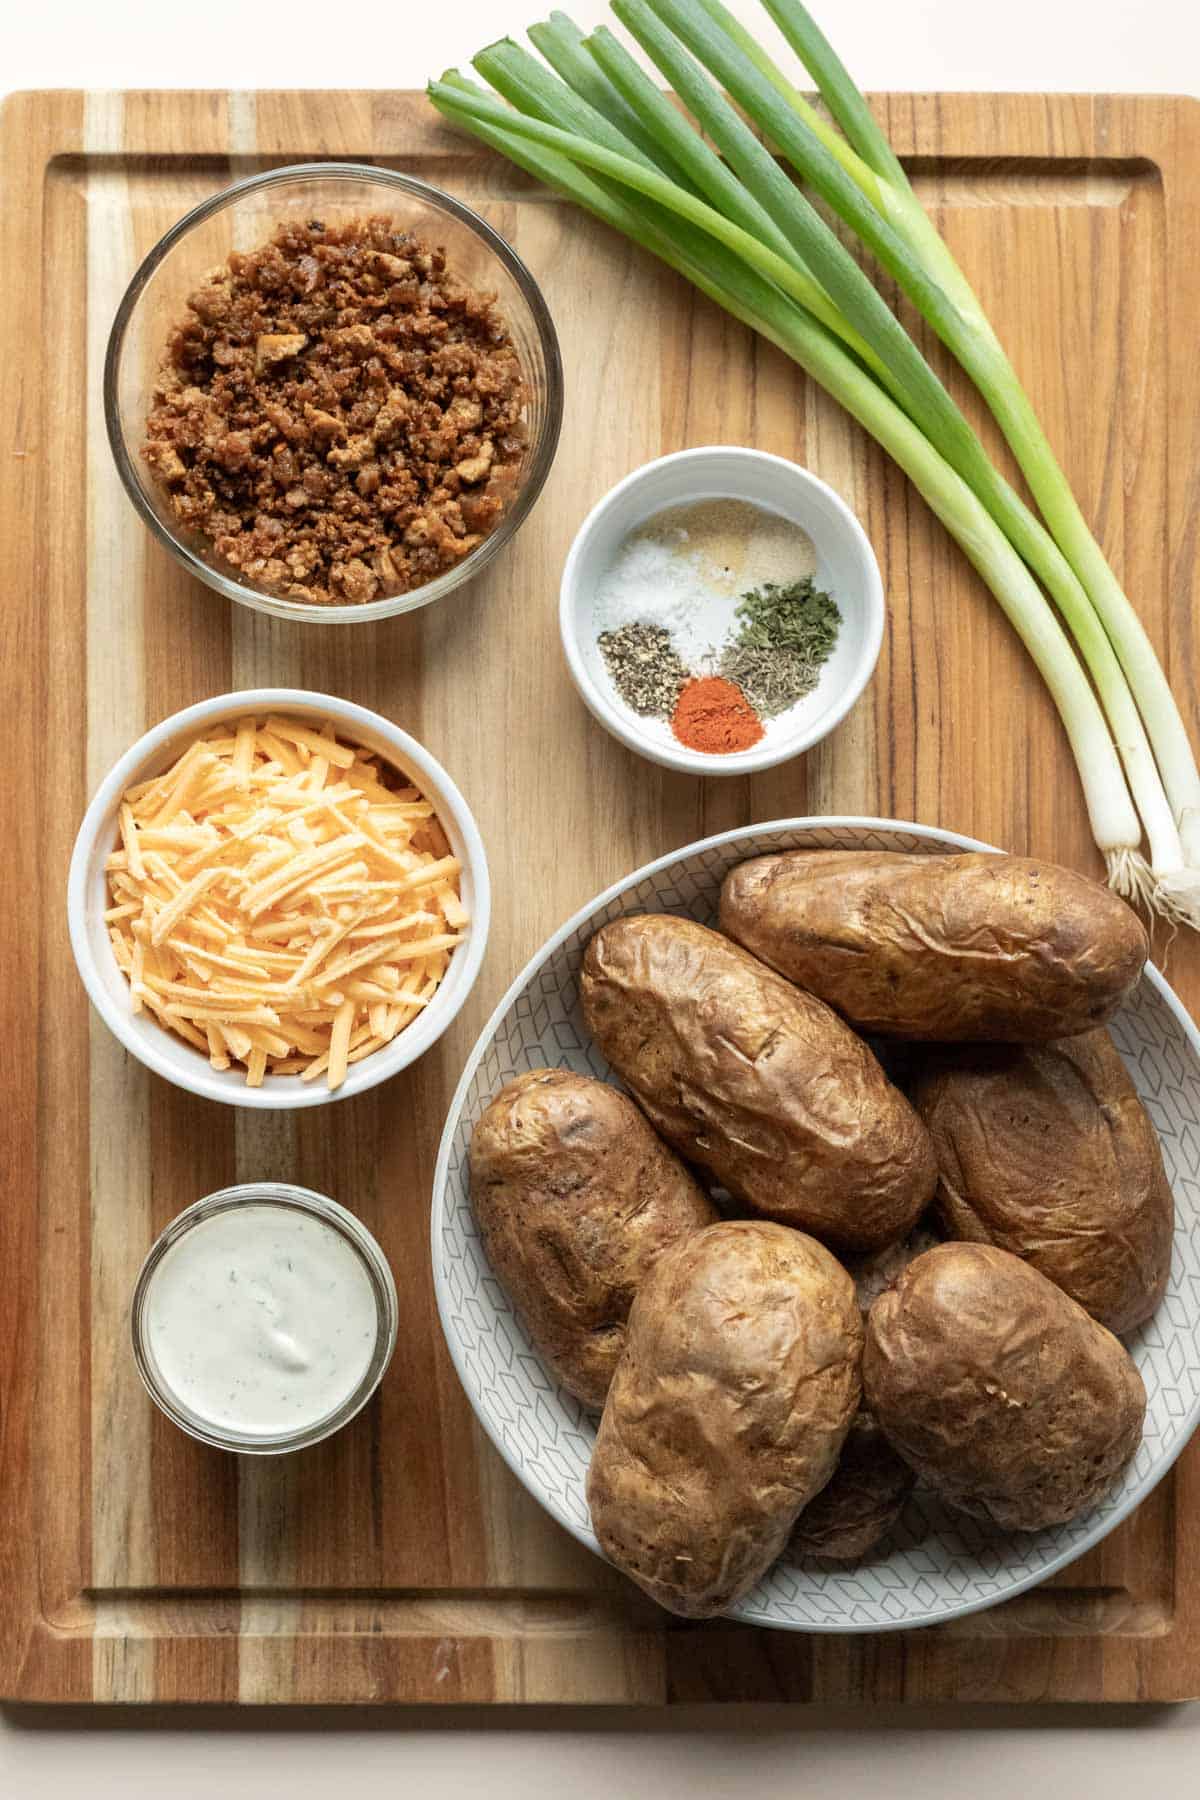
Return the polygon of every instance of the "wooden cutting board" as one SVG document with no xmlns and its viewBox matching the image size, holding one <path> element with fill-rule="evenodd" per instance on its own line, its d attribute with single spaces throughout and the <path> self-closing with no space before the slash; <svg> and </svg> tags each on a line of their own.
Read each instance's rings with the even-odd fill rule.
<svg viewBox="0 0 1200 1800">
<path fill-rule="evenodd" d="M 441 1121 L 468 1047 L 516 970 L 571 910 L 642 861 L 726 826 L 808 813 L 886 814 L 936 824 L 1096 870 L 1069 752 L 1043 688 L 994 604 L 903 479 L 790 365 L 642 255 L 441 126 L 419 96 L 358 93 L 17 95 L 3 120 L 2 301 L 5 811 L 0 1255 L 0 1692 L 27 1700 L 220 1701 L 1167 1700 L 1200 1693 L 1200 1443 L 1106 1545 L 1039 1591 L 957 1625 L 907 1635 L 807 1637 L 669 1620 L 543 1516 L 479 1435 L 441 1343 L 426 1253 L 430 1186 Z M 281 624 L 224 604 L 152 545 L 119 487 L 104 436 L 99 385 L 107 332 L 126 279 L 166 225 L 233 176 L 321 155 L 387 162 L 454 190 L 510 237 L 543 286 L 563 340 L 568 408 L 555 473 L 517 544 L 461 597 L 391 622 L 341 629 Z M 496 912 L 485 972 L 458 1025 L 418 1067 L 362 1099 L 298 1117 L 242 1113 L 191 1099 L 130 1062 L 89 1011 L 67 947 L 63 885 L 84 802 L 117 755 L 151 722 L 206 694 L 263 684 L 322 688 L 387 712 L 446 762 L 478 816 L 491 858 Z M 991 313 L 1196 725 L 1194 617 L 1200 434 L 1194 279 L 1200 263 L 1200 108 L 1183 100 L 919 95 L 881 100 L 880 113 Z M 699 782 L 639 762 L 594 725 L 567 681 L 555 630 L 558 570 L 581 515 L 614 480 L 658 452 L 714 441 L 754 444 L 811 465 L 857 508 L 883 564 L 891 621 L 876 680 L 845 726 L 804 760 L 754 779 Z M 403 1300 L 398 1352 L 376 1405 L 335 1440 L 294 1459 L 242 1461 L 195 1445 L 158 1416 L 141 1390 L 126 1343 L 134 1275 L 152 1238 L 185 1204 L 223 1184 L 270 1175 L 330 1192 L 361 1215 L 389 1253 Z M 1194 1010 L 1200 1003 L 1198 946 L 1175 941 L 1167 971 Z"/>
</svg>

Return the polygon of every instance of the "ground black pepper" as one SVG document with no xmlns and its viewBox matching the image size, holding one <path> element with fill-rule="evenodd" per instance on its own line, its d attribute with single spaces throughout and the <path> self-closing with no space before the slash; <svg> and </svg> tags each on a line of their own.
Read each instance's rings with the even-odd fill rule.
<svg viewBox="0 0 1200 1800">
<path fill-rule="evenodd" d="M 638 714 L 644 716 L 668 717 L 672 714 L 681 689 L 689 678 L 689 671 L 676 653 L 670 634 L 663 627 L 637 621 L 599 635 L 598 644 L 611 677 L 622 699 Z"/>
</svg>

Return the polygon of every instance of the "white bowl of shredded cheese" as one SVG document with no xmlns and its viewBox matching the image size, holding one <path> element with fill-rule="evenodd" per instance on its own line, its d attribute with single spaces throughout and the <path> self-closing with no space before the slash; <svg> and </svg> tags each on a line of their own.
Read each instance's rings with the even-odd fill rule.
<svg viewBox="0 0 1200 1800">
<path fill-rule="evenodd" d="M 354 1096 L 408 1067 L 442 1035 L 461 1008 L 480 970 L 489 929 L 490 889 L 484 846 L 470 810 L 448 774 L 414 739 L 377 713 L 333 697 L 299 690 L 269 689 L 222 695 L 174 714 L 141 737 L 105 777 L 76 836 L 68 881 L 68 922 L 75 961 L 95 1010 L 126 1049 L 157 1074 L 200 1097 L 251 1108 L 294 1109 Z"/>
<path fill-rule="evenodd" d="M 872 676 L 882 644 L 885 604 L 879 567 L 864 529 L 840 495 L 810 472 L 780 456 L 738 446 L 706 446 L 666 455 L 633 471 L 600 499 L 582 524 L 564 564 L 560 596 L 560 631 L 569 670 L 582 698 L 596 719 L 628 748 L 665 767 L 702 776 L 745 775 L 780 764 L 814 746 L 842 721 Z M 747 748 L 714 752 L 692 748 L 676 737 L 669 718 L 642 714 L 623 698 L 606 663 L 601 636 L 635 622 L 665 628 L 684 665 L 697 675 L 712 672 L 722 642 L 735 627 L 739 596 L 766 583 L 783 584 L 807 576 L 833 599 L 841 616 L 836 641 L 810 692 L 774 715 L 761 718 L 762 735 Z"/>
</svg>

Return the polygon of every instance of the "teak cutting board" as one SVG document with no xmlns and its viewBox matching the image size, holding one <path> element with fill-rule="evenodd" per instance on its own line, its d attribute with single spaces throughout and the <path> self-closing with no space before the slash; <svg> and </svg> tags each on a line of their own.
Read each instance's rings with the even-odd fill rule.
<svg viewBox="0 0 1200 1800">
<path fill-rule="evenodd" d="M 1121 1530 L 1043 1589 L 955 1626 L 905 1635 L 810 1637 L 671 1621 L 557 1528 L 520 1489 L 476 1429 L 440 1339 L 426 1252 L 430 1186 L 442 1118 L 467 1049 L 510 979 L 550 931 L 597 890 L 651 857 L 736 823 L 812 813 L 883 814 L 938 824 L 1096 870 L 1070 754 L 1045 692 L 995 605 L 901 476 L 793 367 L 645 257 L 441 125 L 418 95 L 353 93 L 17 95 L 4 109 L 2 232 L 4 787 L 0 1276 L 0 1693 L 29 1700 L 678 1702 L 683 1700 L 1170 1699 L 1200 1693 L 1200 1442 Z M 381 161 L 453 189 L 509 237 L 543 286 L 562 337 L 568 402 L 556 470 L 518 542 L 464 595 L 377 627 L 294 627 L 227 606 L 153 546 L 119 488 L 104 436 L 99 382 L 109 323 L 127 278 L 164 228 L 201 197 L 250 170 L 321 155 Z M 327 689 L 390 714 L 446 762 L 477 814 L 491 859 L 496 911 L 485 971 L 458 1025 L 418 1067 L 362 1099 L 296 1117 L 243 1113 L 193 1100 L 128 1060 L 88 1008 L 67 947 L 63 890 L 72 837 L 90 791 L 145 725 L 204 695 L 267 683 Z M 1200 454 L 1196 281 L 1200 263 L 1200 108 L 1171 99 L 924 96 L 881 100 L 886 125 L 989 309 L 1195 723 L 1193 618 Z M 695 782 L 636 760 L 593 723 L 568 683 L 556 635 L 558 570 L 581 515 L 614 480 L 658 452 L 714 440 L 758 445 L 812 466 L 857 508 L 884 567 L 890 626 L 876 679 L 843 728 L 806 758 L 759 778 Z M 330 1192 L 362 1216 L 390 1255 L 403 1301 L 398 1351 L 377 1403 L 338 1438 L 294 1459 L 239 1460 L 195 1445 L 157 1415 L 140 1388 L 126 1342 L 129 1292 L 152 1236 L 189 1201 L 224 1184 L 270 1175 Z M 1187 1002 L 1200 1006 L 1200 953 L 1177 939 L 1167 969 Z"/>
</svg>

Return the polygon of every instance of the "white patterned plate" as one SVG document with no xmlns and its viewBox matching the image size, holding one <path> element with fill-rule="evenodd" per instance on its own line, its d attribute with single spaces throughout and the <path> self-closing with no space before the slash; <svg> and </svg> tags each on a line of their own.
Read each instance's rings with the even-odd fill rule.
<svg viewBox="0 0 1200 1800">
<path fill-rule="evenodd" d="M 546 1064 L 613 1078 L 589 1040 L 577 1004 L 577 973 L 586 944 L 599 925 L 627 913 L 664 910 L 714 924 L 720 882 L 729 867 L 755 854 L 797 847 L 897 850 L 933 854 L 990 847 L 952 833 L 895 821 L 837 818 L 783 821 L 722 834 L 660 859 L 605 892 L 571 919 L 537 954 L 504 997 L 468 1060 L 445 1126 L 436 1171 L 432 1215 L 432 1263 L 442 1324 L 456 1368 L 481 1424 L 516 1475 L 557 1521 L 599 1554 L 585 1499 L 585 1479 L 596 1421 L 549 1377 L 486 1260 L 469 1203 L 467 1157 L 471 1131 L 495 1091 L 520 1072 Z M 878 1631 L 948 1620 L 997 1603 L 1045 1579 L 1091 1548 L 1132 1511 L 1166 1473 L 1200 1419 L 1200 1035 L 1160 974 L 1148 968 L 1137 992 L 1109 1027 L 1159 1135 L 1178 1210 L 1170 1288 L 1154 1319 L 1128 1342 L 1150 1397 L 1144 1437 L 1134 1462 L 1103 1502 L 1070 1525 L 1033 1534 L 1004 1534 L 941 1508 L 925 1492 L 915 1495 L 883 1555 L 850 1568 L 819 1562 L 777 1563 L 731 1615 L 754 1624 L 806 1631 Z"/>
</svg>

